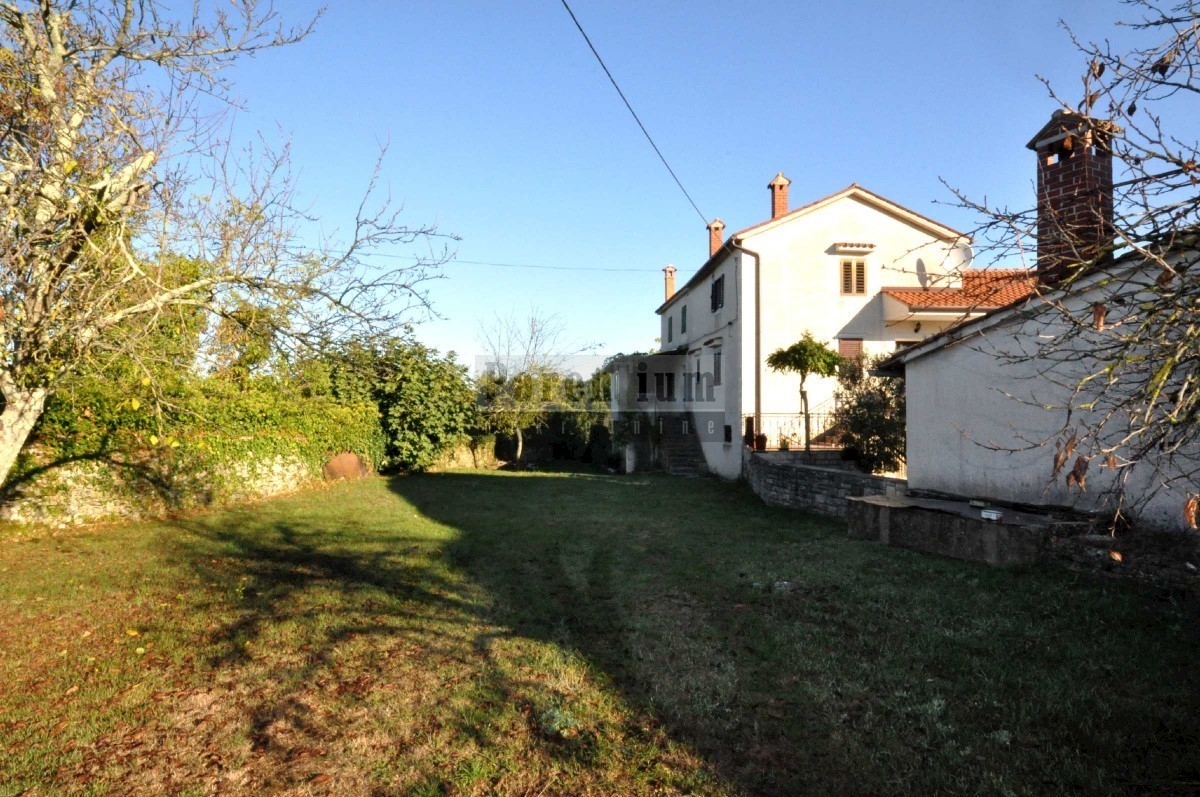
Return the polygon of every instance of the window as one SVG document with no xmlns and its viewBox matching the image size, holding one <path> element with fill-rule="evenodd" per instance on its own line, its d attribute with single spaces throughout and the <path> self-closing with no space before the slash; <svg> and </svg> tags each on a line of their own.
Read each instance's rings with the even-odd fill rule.
<svg viewBox="0 0 1200 797">
<path fill-rule="evenodd" d="M 724 275 L 713 281 L 711 288 L 711 309 L 714 313 L 723 307 L 725 302 L 724 289 Z"/>
<path fill-rule="evenodd" d="M 713 385 L 720 385 L 722 376 L 722 351 L 716 351 L 713 355 Z"/>
<path fill-rule="evenodd" d="M 681 334 L 686 334 L 687 330 L 687 307 L 685 306 L 681 308 L 681 319 L 680 330 Z"/>
<path fill-rule="evenodd" d="M 863 339 L 839 339 L 838 344 L 838 351 L 839 355 L 846 359 L 853 359 L 861 357 L 863 353 Z"/>
<path fill-rule="evenodd" d="M 866 295 L 866 272 L 864 260 L 841 260 L 841 294 L 846 295 Z"/>
<path fill-rule="evenodd" d="M 667 334 L 667 338 L 669 344 L 673 339 L 673 317 L 668 317 Z"/>
<path fill-rule="evenodd" d="M 646 401 L 648 398 L 648 377 L 646 373 L 642 372 L 637 374 L 638 394 L 637 401 Z"/>
</svg>

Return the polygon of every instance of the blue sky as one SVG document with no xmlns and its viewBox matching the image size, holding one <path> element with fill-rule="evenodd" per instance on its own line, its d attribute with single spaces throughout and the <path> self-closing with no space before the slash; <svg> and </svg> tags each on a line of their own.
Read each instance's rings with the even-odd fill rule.
<svg viewBox="0 0 1200 797">
<path fill-rule="evenodd" d="M 462 238 L 430 293 L 438 318 L 417 325 L 417 338 L 470 363 L 479 349 L 479 327 L 495 315 L 555 314 L 564 321 L 568 342 L 597 345 L 601 354 L 654 348 L 658 327 L 653 311 L 662 298 L 662 267 L 673 262 L 684 282 L 708 255 L 705 225 L 662 167 L 558 0 L 521 3 L 334 1 L 310 39 L 239 63 L 231 75 L 247 108 L 236 119 L 237 136 L 291 139 L 300 195 L 330 228 L 348 226 L 382 142 L 389 144 L 382 180 L 413 225 L 432 223 Z M 1112 25 L 1128 11 L 1115 2 L 836 2 L 822 3 L 610 2 L 574 0 L 571 7 L 705 217 L 721 216 L 731 232 L 769 217 L 768 181 L 781 169 L 790 179 L 793 208 L 855 183 L 959 229 L 970 230 L 978 221 L 960 209 L 933 204 L 952 200 L 939 178 L 1000 205 L 1032 206 L 1034 163 L 1024 144 L 1055 108 L 1035 74 L 1075 96 L 1083 64 L 1057 20 L 1065 19 L 1084 40 L 1125 35 Z M 464 261 L 630 271 L 546 270 L 484 266 Z M 287 0 L 283 14 L 297 21 L 319 4 Z"/>
</svg>

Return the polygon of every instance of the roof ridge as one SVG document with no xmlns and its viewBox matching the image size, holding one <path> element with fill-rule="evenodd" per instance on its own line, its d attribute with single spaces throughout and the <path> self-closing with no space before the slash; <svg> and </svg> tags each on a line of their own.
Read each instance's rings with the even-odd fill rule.
<svg viewBox="0 0 1200 797">
<path fill-rule="evenodd" d="M 926 216 L 882 195 L 868 189 L 856 182 L 852 182 L 847 187 L 799 207 L 779 217 L 766 220 L 734 232 L 730 237 L 732 239 L 758 229 L 762 227 L 784 221 L 795 215 L 811 209 L 818 205 L 835 200 L 856 191 L 861 192 L 876 202 L 895 208 L 920 220 L 933 227 L 947 231 L 960 238 L 970 240 L 970 236 L 943 223 Z"/>
</svg>

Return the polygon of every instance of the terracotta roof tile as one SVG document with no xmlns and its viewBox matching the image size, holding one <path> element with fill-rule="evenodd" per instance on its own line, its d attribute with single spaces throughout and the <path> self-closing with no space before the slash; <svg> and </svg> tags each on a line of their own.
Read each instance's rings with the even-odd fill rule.
<svg viewBox="0 0 1200 797">
<path fill-rule="evenodd" d="M 991 269 L 987 270 L 968 270 L 962 273 L 962 287 L 906 288 L 883 288 L 882 292 L 902 302 L 911 308 L 984 309 L 1004 306 L 1023 298 L 1032 293 L 1036 285 L 1036 273 L 1030 270 L 1020 269 Z"/>
</svg>

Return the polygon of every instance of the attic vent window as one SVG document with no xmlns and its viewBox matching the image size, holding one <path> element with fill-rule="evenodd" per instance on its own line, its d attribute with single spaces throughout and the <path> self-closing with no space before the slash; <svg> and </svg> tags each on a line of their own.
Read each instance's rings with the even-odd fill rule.
<svg viewBox="0 0 1200 797">
<path fill-rule="evenodd" d="M 847 259 L 840 262 L 841 290 L 842 295 L 866 295 L 866 272 L 864 260 L 851 260 Z"/>
</svg>

